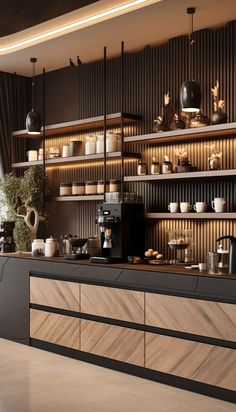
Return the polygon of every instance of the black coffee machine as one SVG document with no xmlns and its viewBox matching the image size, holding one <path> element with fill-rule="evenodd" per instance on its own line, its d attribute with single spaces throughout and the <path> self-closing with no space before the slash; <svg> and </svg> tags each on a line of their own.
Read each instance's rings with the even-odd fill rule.
<svg viewBox="0 0 236 412">
<path fill-rule="evenodd" d="M 91 257 L 91 262 L 101 263 L 118 262 L 127 261 L 127 257 L 130 255 L 134 255 L 143 256 L 144 252 L 144 222 L 140 215 L 143 211 L 143 204 L 135 203 L 118 203 L 114 204 L 105 203 L 98 205 L 98 214 L 96 218 L 96 222 L 99 226 L 100 238 L 100 257 Z"/>
<path fill-rule="evenodd" d="M 5 221 L 0 224 L 0 252 L 3 253 L 10 253 L 15 252 L 15 243 L 13 237 L 13 231 L 15 226 L 15 222 L 11 221 Z"/>
</svg>

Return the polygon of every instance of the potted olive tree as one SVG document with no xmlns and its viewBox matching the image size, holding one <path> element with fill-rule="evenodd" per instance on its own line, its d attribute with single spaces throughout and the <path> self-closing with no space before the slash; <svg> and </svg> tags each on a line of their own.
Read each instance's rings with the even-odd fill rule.
<svg viewBox="0 0 236 412">
<path fill-rule="evenodd" d="M 18 177 L 11 173 L 5 175 L 0 181 L 0 208 L 1 220 L 15 220 L 14 238 L 17 251 L 30 251 L 32 239 L 36 239 L 40 221 L 45 220 L 46 217 L 43 210 L 43 202 L 44 188 L 46 184 L 45 174 L 42 168 L 37 166 L 33 166 L 26 170 L 22 177 Z"/>
</svg>

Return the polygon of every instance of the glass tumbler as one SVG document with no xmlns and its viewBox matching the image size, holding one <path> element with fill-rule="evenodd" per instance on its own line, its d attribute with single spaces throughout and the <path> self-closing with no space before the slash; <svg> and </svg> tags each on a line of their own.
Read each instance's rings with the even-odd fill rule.
<svg viewBox="0 0 236 412">
<path fill-rule="evenodd" d="M 219 257 L 217 252 L 207 252 L 207 269 L 208 273 L 213 273 L 211 274 L 218 273 L 219 269 Z"/>
</svg>

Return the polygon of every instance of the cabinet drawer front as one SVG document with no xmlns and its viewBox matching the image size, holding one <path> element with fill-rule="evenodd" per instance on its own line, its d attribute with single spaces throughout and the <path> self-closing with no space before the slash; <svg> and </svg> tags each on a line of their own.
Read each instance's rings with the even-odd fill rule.
<svg viewBox="0 0 236 412">
<path fill-rule="evenodd" d="M 81 320 L 81 350 L 90 353 L 109 358 L 141 366 L 144 366 L 144 332 L 97 322 L 85 320 Z"/>
<path fill-rule="evenodd" d="M 79 339 L 80 323 L 80 319 L 62 315 L 31 309 L 30 312 L 30 337 L 40 340 L 75 349 L 79 349 Z"/>
<path fill-rule="evenodd" d="M 184 332 L 198 335 L 207 336 L 220 339 L 232 341 L 236 341 L 236 305 L 209 301 L 163 295 L 147 293 L 146 296 L 146 324 L 162 328 Z"/>
<path fill-rule="evenodd" d="M 99 286 L 91 285 L 83 285 L 81 287 L 81 312 L 109 318 L 117 319 L 144 324 L 144 293 L 132 291 Z"/>
<path fill-rule="evenodd" d="M 208 384 L 236 391 L 236 350 L 190 341 L 167 336 L 158 335 L 150 333 L 146 333 L 146 367 L 155 370 Z"/>
<path fill-rule="evenodd" d="M 79 311 L 80 308 L 79 303 L 79 291 L 80 285 L 77 283 L 68 282 L 57 280 L 48 279 L 35 277 L 30 277 L 30 303 L 59 308 L 67 310 L 75 311 Z"/>
</svg>

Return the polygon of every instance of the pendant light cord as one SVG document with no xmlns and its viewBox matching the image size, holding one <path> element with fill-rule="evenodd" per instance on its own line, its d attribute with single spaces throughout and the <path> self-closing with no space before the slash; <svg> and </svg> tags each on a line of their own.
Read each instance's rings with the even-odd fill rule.
<svg viewBox="0 0 236 412">
<path fill-rule="evenodd" d="M 190 31 L 188 37 L 188 76 L 189 80 L 191 80 L 193 79 L 192 66 L 193 68 L 192 61 L 192 48 L 195 42 L 194 38 L 193 37 L 193 17 L 195 13 L 195 8 L 193 7 L 189 7 L 191 8 L 187 8 L 187 14 L 191 15 L 190 16 Z"/>
<path fill-rule="evenodd" d="M 36 58 L 31 58 L 30 61 L 31 61 L 33 65 L 32 72 L 32 109 L 34 109 L 35 103 L 35 64 L 37 60 Z"/>
</svg>

